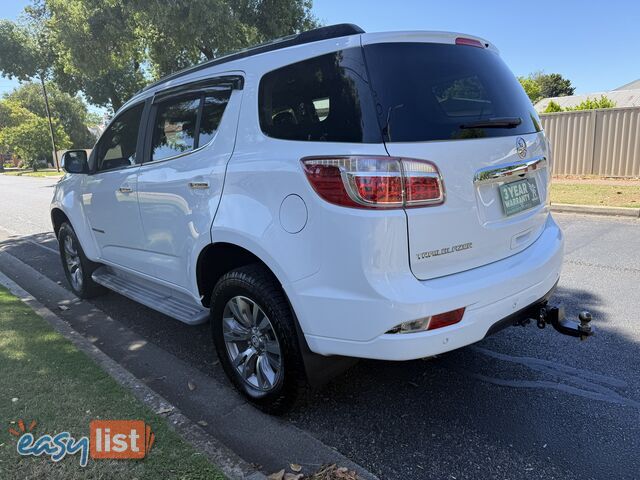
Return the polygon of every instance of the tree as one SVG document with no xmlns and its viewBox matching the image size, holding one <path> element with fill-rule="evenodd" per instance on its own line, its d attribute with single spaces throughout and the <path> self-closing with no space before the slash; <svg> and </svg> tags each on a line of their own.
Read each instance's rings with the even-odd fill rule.
<svg viewBox="0 0 640 480">
<path fill-rule="evenodd" d="M 41 83 L 48 123 L 52 151 L 55 156 L 55 163 L 59 172 L 59 167 L 53 121 L 51 117 L 45 83 L 51 68 L 54 57 L 51 46 L 49 32 L 44 21 L 45 9 L 40 3 L 35 3 L 25 9 L 26 20 L 23 26 L 7 21 L 0 22 L 0 45 L 4 45 L 0 52 L 0 71 L 2 75 L 11 78 L 15 77 L 22 81 L 38 77 Z"/>
<path fill-rule="evenodd" d="M 540 93 L 543 99 L 544 98 L 566 96 L 570 96 L 574 94 L 575 89 L 571 84 L 570 80 L 566 79 L 557 73 L 545 74 L 540 72 L 540 73 L 535 74 L 535 80 L 540 86 Z"/>
<path fill-rule="evenodd" d="M 532 104 L 544 98 L 564 96 L 568 96 L 573 95 L 575 89 L 571 84 L 570 80 L 566 79 L 557 73 L 547 74 L 543 72 L 536 72 L 524 77 L 519 77 L 518 79 L 532 102 Z"/>
<path fill-rule="evenodd" d="M 0 149 L 8 153 L 12 153 L 20 157 L 24 165 L 33 169 L 37 169 L 39 163 L 44 162 L 51 152 L 50 133 L 47 119 L 33 113 L 13 101 L 4 100 L 0 102 Z M 54 121 L 53 129 L 57 139 L 59 147 L 64 149 L 71 147 L 71 142 L 61 126 Z"/>
<path fill-rule="evenodd" d="M 530 77 L 518 77 L 519 81 L 532 103 L 535 103 L 542 98 L 541 94 L 541 90 L 540 86 L 537 81 Z"/>
<path fill-rule="evenodd" d="M 0 71 L 10 78 L 15 78 L 22 81 L 29 80 L 37 74 L 39 63 L 36 52 L 36 45 L 27 29 L 7 20 L 0 20 L 0 44 L 2 47 L 0 50 Z"/>
<path fill-rule="evenodd" d="M 47 87 L 52 117 L 57 120 L 71 141 L 71 148 L 79 148 L 84 149 L 91 148 L 95 142 L 95 138 L 88 130 L 87 126 L 91 121 L 85 104 L 81 98 L 72 96 L 62 91 L 54 84 L 48 82 Z M 40 117 L 46 117 L 46 107 L 40 86 L 34 83 L 25 83 L 4 97 L 14 102 Z"/>
<path fill-rule="evenodd" d="M 310 12 L 312 3 L 308 0 L 176 0 L 169 2 L 154 0 L 140 0 L 137 5 L 136 11 L 140 24 L 146 26 L 142 31 L 145 45 L 148 49 L 150 63 L 154 77 L 159 77 L 205 60 L 210 60 L 230 52 L 275 38 L 314 28 L 319 25 Z"/>
<path fill-rule="evenodd" d="M 145 50 L 138 33 L 146 27 L 137 23 L 138 17 L 132 9 L 135 2 L 123 0 L 76 0 L 71 2 L 66 0 L 47 0 L 44 4 L 46 11 L 44 21 L 51 33 L 52 44 L 56 54 L 54 65 L 54 78 L 61 88 L 71 93 L 82 91 L 88 100 L 95 105 L 111 107 L 115 111 L 130 97 L 145 85 L 145 77 L 142 67 L 145 58 Z"/>
<path fill-rule="evenodd" d="M 53 44 L 56 52 L 55 79 L 67 92 L 82 91 L 91 103 L 117 109 L 150 80 L 189 66 L 274 37 L 290 34 L 314 27 L 316 23 L 310 12 L 311 4 L 309 0 L 113 0 L 106 2 L 102 0 L 46 0 L 46 22 L 52 33 Z"/>
<path fill-rule="evenodd" d="M 6 21 L 3 28 L 12 39 L 7 50 L 0 28 L 0 69 L 24 80 L 33 77 L 30 68 L 17 68 L 15 63 L 38 64 L 37 72 L 48 74 L 61 89 L 73 95 L 80 90 L 91 103 L 116 110 L 150 80 L 205 60 L 276 37 L 296 33 L 317 26 L 317 20 L 311 15 L 311 0 L 169 0 L 32 0 L 33 4 L 25 10 L 29 27 L 23 32 L 20 25 Z M 34 46 L 20 50 L 21 45 Z M 29 71 L 21 76 L 23 70 Z"/>
</svg>

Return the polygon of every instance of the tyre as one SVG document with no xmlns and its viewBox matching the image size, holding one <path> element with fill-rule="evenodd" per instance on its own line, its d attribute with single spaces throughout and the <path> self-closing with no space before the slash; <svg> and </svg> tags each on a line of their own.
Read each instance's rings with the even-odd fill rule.
<svg viewBox="0 0 640 480">
<path fill-rule="evenodd" d="M 267 413 L 282 414 L 291 408 L 306 390 L 306 380 L 303 361 L 299 346 L 293 314 L 281 286 L 269 271 L 261 265 L 253 264 L 228 272 L 220 279 L 213 290 L 211 302 L 211 317 L 213 340 L 222 366 L 235 387 L 253 404 Z"/>
<path fill-rule="evenodd" d="M 87 258 L 73 229 L 70 224 L 65 222 L 62 225 L 58 233 L 58 241 L 61 259 L 65 275 L 72 290 L 80 298 L 87 299 L 95 297 L 104 293 L 106 289 L 92 280 L 92 273 L 101 265 L 91 261 Z"/>
</svg>

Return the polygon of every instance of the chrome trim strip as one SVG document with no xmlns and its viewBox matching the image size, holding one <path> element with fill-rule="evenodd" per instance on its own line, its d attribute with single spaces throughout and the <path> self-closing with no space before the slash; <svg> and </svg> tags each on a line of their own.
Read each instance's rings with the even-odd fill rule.
<svg viewBox="0 0 640 480">
<path fill-rule="evenodd" d="M 525 174 L 530 171 L 537 170 L 547 166 L 547 161 L 546 157 L 540 156 L 527 161 L 516 162 L 489 167 L 484 168 L 477 171 L 474 176 L 474 184 L 484 184 L 503 181 L 508 177 L 513 177 Z"/>
</svg>

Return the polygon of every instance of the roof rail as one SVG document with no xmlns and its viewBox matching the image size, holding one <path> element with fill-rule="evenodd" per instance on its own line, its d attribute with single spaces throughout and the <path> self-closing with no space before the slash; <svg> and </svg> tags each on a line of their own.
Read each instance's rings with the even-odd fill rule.
<svg viewBox="0 0 640 480">
<path fill-rule="evenodd" d="M 141 92 L 166 82 L 209 67 L 256 55 L 289 47 L 328 39 L 357 34 L 364 33 L 364 30 L 357 25 L 344 23 L 323 27 L 275 39 L 256 46 L 252 47 L 198 64 L 168 75 L 144 87 Z"/>
</svg>

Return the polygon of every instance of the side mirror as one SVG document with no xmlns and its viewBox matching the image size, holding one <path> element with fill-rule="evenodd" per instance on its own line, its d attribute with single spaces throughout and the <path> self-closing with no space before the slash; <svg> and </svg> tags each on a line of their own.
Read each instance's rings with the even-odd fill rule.
<svg viewBox="0 0 640 480">
<path fill-rule="evenodd" d="M 61 166 L 67 173 L 76 174 L 83 174 L 88 173 L 88 167 L 87 152 L 84 150 L 68 150 L 62 155 L 61 162 Z"/>
</svg>

